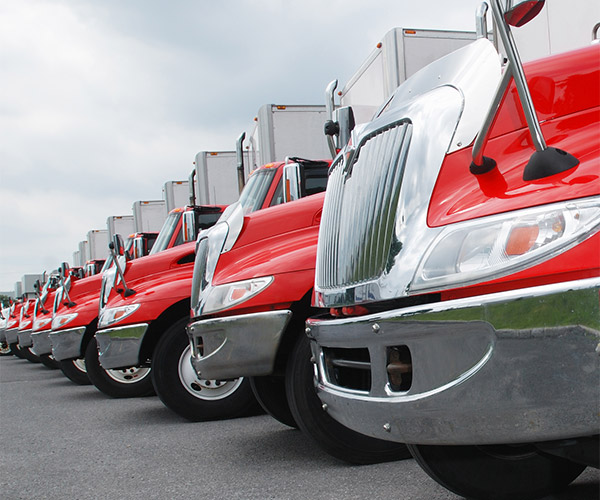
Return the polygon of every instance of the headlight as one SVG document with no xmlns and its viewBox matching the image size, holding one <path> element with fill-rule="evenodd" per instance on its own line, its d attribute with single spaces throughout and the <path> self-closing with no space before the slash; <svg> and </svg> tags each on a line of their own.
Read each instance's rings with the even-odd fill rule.
<svg viewBox="0 0 600 500">
<path fill-rule="evenodd" d="M 124 319 L 134 313 L 140 306 L 140 304 L 133 304 L 129 305 L 119 307 L 111 308 L 102 310 L 99 320 L 98 327 L 105 327 L 118 322 Z"/>
<path fill-rule="evenodd" d="M 487 281 L 516 272 L 553 257 L 582 241 L 592 234 L 600 224 L 600 200 L 594 199 L 590 201 L 564 203 L 527 209 L 455 224 L 444 229 L 424 254 L 410 287 L 410 291 L 437 290 Z"/>
<path fill-rule="evenodd" d="M 261 292 L 273 282 L 273 277 L 269 276 L 232 283 L 215 286 L 211 288 L 203 307 L 202 314 L 209 314 L 228 309 L 247 300 Z"/>
<path fill-rule="evenodd" d="M 73 320 L 78 316 L 78 313 L 74 313 L 70 314 L 60 315 L 54 317 L 52 321 L 52 329 L 57 330 L 62 328 Z"/>
<path fill-rule="evenodd" d="M 44 327 L 49 324 L 52 320 L 52 318 L 44 318 L 42 319 L 35 319 L 33 323 L 33 331 L 38 330 Z"/>
</svg>

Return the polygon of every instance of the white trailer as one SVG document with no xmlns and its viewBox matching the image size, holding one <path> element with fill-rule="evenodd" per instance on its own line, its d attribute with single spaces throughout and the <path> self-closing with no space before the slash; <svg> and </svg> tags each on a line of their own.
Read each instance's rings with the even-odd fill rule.
<svg viewBox="0 0 600 500">
<path fill-rule="evenodd" d="M 189 188 L 189 182 L 187 181 L 168 181 L 163 185 L 162 192 L 162 196 L 166 203 L 166 210 L 168 213 L 175 208 L 183 207 L 189 204 L 190 195 Z"/>
<path fill-rule="evenodd" d="M 108 230 L 90 230 L 87 234 L 88 249 L 89 255 L 88 260 L 105 260 L 108 256 L 109 252 L 108 245 Z"/>
<path fill-rule="evenodd" d="M 246 138 L 246 148 L 250 155 L 250 171 L 264 164 L 279 161 L 283 161 L 288 157 L 300 157 L 310 159 L 325 159 L 331 157 L 323 131 L 324 122 L 328 119 L 325 106 L 317 105 L 287 105 L 265 104 L 259 108 L 252 130 Z"/>
<path fill-rule="evenodd" d="M 82 240 L 84 241 L 80 241 L 78 246 L 79 250 L 80 261 L 81 261 L 83 266 L 89 259 L 90 261 L 89 245 L 87 240 Z"/>
<path fill-rule="evenodd" d="M 234 151 L 202 151 L 197 153 L 195 159 L 196 187 L 195 191 L 196 205 L 228 205 L 238 200 L 239 196 L 239 189 L 237 171 L 237 157 Z M 248 157 L 246 153 L 246 166 Z"/>
<path fill-rule="evenodd" d="M 126 215 L 124 216 L 109 216 L 107 220 L 108 242 L 112 241 L 115 234 L 120 234 L 124 241 L 134 232 L 134 220 L 133 215 Z"/>
<path fill-rule="evenodd" d="M 134 226 L 135 232 L 159 232 L 167 215 L 165 200 L 153 200 L 141 201 L 135 201 L 132 208 L 134 220 Z"/>
<path fill-rule="evenodd" d="M 21 283 L 21 295 L 28 295 L 35 294 L 35 289 L 34 284 L 38 279 L 42 284 L 44 280 L 44 274 L 26 274 L 22 276 L 20 283 Z M 15 288 L 15 292 L 17 291 Z"/>
<path fill-rule="evenodd" d="M 390 30 L 348 81 L 339 94 L 340 106 L 352 106 L 356 123 L 363 123 L 371 120 L 374 113 L 391 95 L 402 82 L 428 64 L 476 39 L 475 32 L 398 28 Z"/>
<path fill-rule="evenodd" d="M 72 264 L 73 262 L 73 267 L 80 267 L 84 265 L 84 264 L 81 259 L 81 254 L 79 250 L 78 250 L 74 252 L 73 251 Z"/>
</svg>

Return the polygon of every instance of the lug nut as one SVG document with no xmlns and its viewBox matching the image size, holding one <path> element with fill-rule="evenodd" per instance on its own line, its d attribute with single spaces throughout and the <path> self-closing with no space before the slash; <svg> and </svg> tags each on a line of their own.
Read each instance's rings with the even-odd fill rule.
<svg viewBox="0 0 600 500">
<path fill-rule="evenodd" d="M 385 423 L 383 426 L 383 428 L 387 433 L 391 432 L 391 425 L 389 423 Z"/>
<path fill-rule="evenodd" d="M 372 329 L 374 333 L 379 333 L 380 329 L 380 328 L 379 324 L 376 323 L 372 325 Z"/>
<path fill-rule="evenodd" d="M 329 410 L 328 409 L 328 406 L 325 402 L 322 406 L 322 410 L 325 411 Z"/>
</svg>

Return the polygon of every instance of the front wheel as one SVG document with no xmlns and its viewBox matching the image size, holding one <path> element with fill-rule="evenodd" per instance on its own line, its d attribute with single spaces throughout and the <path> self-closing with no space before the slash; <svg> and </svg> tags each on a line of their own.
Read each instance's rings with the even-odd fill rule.
<svg viewBox="0 0 600 500">
<path fill-rule="evenodd" d="M 10 344 L 9 345 L 10 353 L 21 359 L 25 359 L 25 358 L 21 349 L 18 345 L 18 343 L 12 343 Z"/>
<path fill-rule="evenodd" d="M 163 334 L 154 351 L 152 358 L 152 379 L 156 393 L 165 405 L 179 415 L 191 421 L 200 421 L 240 417 L 255 413 L 258 406 L 250 387 L 248 379 L 240 378 L 229 380 L 210 380 L 198 378 L 191 364 L 191 351 L 187 334 L 185 328 L 189 320 L 187 317 L 176 322 Z"/>
<path fill-rule="evenodd" d="M 72 359 L 60 361 L 58 363 L 61 371 L 71 381 L 78 385 L 91 385 L 91 382 L 88 376 L 84 359 L 78 358 L 76 359 Z"/>
<path fill-rule="evenodd" d="M 324 410 L 323 406 L 316 393 L 314 382 L 314 366 L 310 359 L 311 353 L 309 340 L 303 333 L 299 333 L 298 339 L 287 363 L 286 376 L 286 386 L 289 405 L 294 418 L 301 430 L 313 438 L 319 446 L 331 455 L 341 460 L 356 464 L 370 464 L 402 459 L 410 457 L 410 453 L 404 444 L 381 440 L 363 435 L 348 428 L 336 421 Z"/>
<path fill-rule="evenodd" d="M 48 368 L 53 369 L 57 369 L 61 366 L 59 366 L 59 362 L 50 354 L 44 354 L 39 356 L 42 364 Z"/>
<path fill-rule="evenodd" d="M 0 342 L 0 356 L 6 356 L 11 355 L 13 354 L 9 345 L 5 342 Z"/>
<path fill-rule="evenodd" d="M 581 474 L 586 466 L 552 456 L 540 454 L 532 446 L 524 445 L 451 446 L 439 446 L 409 445 L 409 449 L 417 462 L 425 471 L 430 476 L 441 485 L 457 494 L 472 499 L 491 500 L 534 499 L 548 495 L 565 487 Z"/>
<path fill-rule="evenodd" d="M 33 363 L 41 363 L 41 360 L 39 356 L 32 352 L 30 347 L 20 347 L 20 351 L 22 354 L 24 358 Z"/>
<path fill-rule="evenodd" d="M 281 423 L 290 427 L 296 428 L 298 427 L 291 412 L 287 398 L 284 377 L 268 376 L 262 376 L 260 377 L 250 377 L 250 384 L 254 394 L 261 407 L 271 416 Z"/>
<path fill-rule="evenodd" d="M 148 396 L 154 394 L 150 372 L 150 368 L 144 367 L 131 367 L 119 370 L 114 369 L 106 370 L 100 365 L 96 340 L 93 337 L 88 344 L 85 355 L 85 360 L 88 376 L 93 385 L 99 390 L 110 397 L 119 398 L 126 398 Z"/>
</svg>

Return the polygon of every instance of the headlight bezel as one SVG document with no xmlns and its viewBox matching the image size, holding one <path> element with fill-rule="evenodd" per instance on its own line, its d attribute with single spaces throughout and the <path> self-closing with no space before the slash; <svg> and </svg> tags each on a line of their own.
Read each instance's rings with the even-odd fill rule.
<svg viewBox="0 0 600 500">
<path fill-rule="evenodd" d="M 102 309 L 98 322 L 98 328 L 104 328 L 120 322 L 130 316 L 139 309 L 141 303 L 136 303 L 134 304 L 130 304 L 109 308 Z"/>
<path fill-rule="evenodd" d="M 78 313 L 69 313 L 71 314 L 57 315 L 52 319 L 52 327 L 51 325 L 52 330 L 57 330 L 61 329 L 66 325 L 74 320 L 78 315 Z"/>
<path fill-rule="evenodd" d="M 247 301 L 261 293 L 271 285 L 274 281 L 274 276 L 264 276 L 218 285 L 211 287 L 205 298 L 202 311 L 203 315 L 212 314 L 227 310 L 232 308 Z M 241 295 L 234 297 L 234 293 L 241 293 Z"/>
<path fill-rule="evenodd" d="M 435 237 L 421 258 L 409 286 L 409 294 L 439 291 L 491 281 L 523 270 L 548 260 L 580 243 L 596 232 L 600 226 L 600 198 L 581 199 L 523 209 L 508 213 L 494 215 L 448 225 Z M 485 253 L 485 241 L 489 252 Z M 475 260 L 476 256 L 481 260 L 478 264 Z M 469 254 L 472 260 L 465 259 Z M 477 254 L 478 245 L 481 251 Z"/>
</svg>

